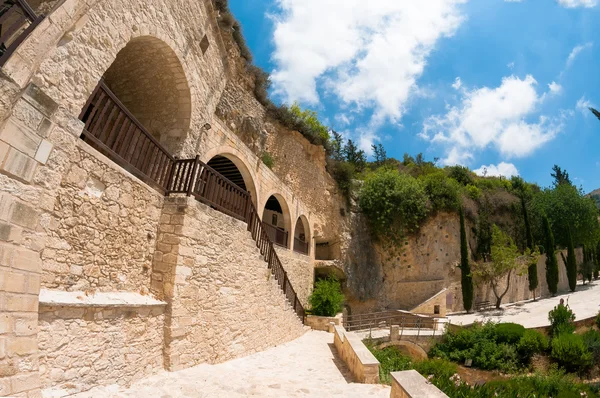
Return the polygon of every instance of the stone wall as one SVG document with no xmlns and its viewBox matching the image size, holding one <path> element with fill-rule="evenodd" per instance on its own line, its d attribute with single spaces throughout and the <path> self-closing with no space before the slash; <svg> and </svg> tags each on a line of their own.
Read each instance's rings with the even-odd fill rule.
<svg viewBox="0 0 600 398">
<path fill-rule="evenodd" d="M 65 290 L 87 290 L 96 289 L 101 291 L 122 290 L 138 292 L 148 291 L 150 287 L 151 268 L 162 204 L 163 196 L 131 175 L 80 140 L 76 140 L 72 150 L 69 154 L 57 150 L 54 157 L 69 156 L 64 161 L 65 167 L 54 208 L 48 221 L 48 243 L 42 254 L 43 263 L 42 287 Z"/>
<path fill-rule="evenodd" d="M 379 384 L 379 371 L 380 363 L 364 344 L 359 336 L 352 332 L 348 332 L 341 326 L 334 326 L 334 345 L 338 354 L 351 372 L 357 382 L 368 384 Z"/>
<path fill-rule="evenodd" d="M 63 390 L 70 394 L 84 391 L 96 385 L 104 385 L 113 384 L 126 385 L 163 369 L 163 351 L 164 307 L 154 307 L 131 308 L 123 307 L 76 307 L 40 305 L 38 339 L 41 383 L 43 388 L 53 387 L 54 390 Z"/>
<path fill-rule="evenodd" d="M 168 369 L 175 370 L 203 363 L 218 363 L 272 347 L 299 337 L 303 332 L 302 324 L 286 299 L 259 252 L 244 223 L 208 207 L 191 198 L 167 198 L 164 206 L 162 219 L 163 225 L 155 255 L 153 283 L 157 295 L 163 295 L 169 304 L 167 310 L 170 316 L 167 323 L 165 358 Z"/>
<path fill-rule="evenodd" d="M 314 280 L 314 265 L 309 256 L 298 253 L 292 250 L 288 250 L 278 247 L 275 248 L 275 249 L 282 264 L 287 273 L 288 277 L 298 296 L 300 301 L 305 308 L 308 304 L 308 298 L 312 291 Z"/>
</svg>

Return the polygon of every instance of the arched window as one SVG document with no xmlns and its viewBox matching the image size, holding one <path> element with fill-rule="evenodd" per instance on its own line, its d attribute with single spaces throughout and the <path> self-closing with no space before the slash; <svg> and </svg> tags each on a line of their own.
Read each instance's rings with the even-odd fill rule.
<svg viewBox="0 0 600 398">
<path fill-rule="evenodd" d="M 266 228 L 267 233 L 272 242 L 280 246 L 287 248 L 289 247 L 289 210 L 283 199 L 277 195 L 270 196 L 265 205 L 263 212 L 262 220 Z"/>
<path fill-rule="evenodd" d="M 309 232 L 308 223 L 305 217 L 301 216 L 297 220 L 294 233 L 293 251 L 303 254 L 308 255 L 310 251 L 310 239 Z"/>
</svg>

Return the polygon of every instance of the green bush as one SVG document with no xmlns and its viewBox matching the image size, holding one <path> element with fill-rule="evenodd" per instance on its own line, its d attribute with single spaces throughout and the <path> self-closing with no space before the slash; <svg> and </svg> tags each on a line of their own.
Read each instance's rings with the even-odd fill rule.
<svg viewBox="0 0 600 398">
<path fill-rule="evenodd" d="M 600 364 L 600 332 L 594 330 L 590 330 L 583 334 L 583 340 L 586 345 L 588 350 L 591 354 L 595 364 Z"/>
<path fill-rule="evenodd" d="M 558 304 L 554 309 L 549 312 L 549 320 L 551 324 L 551 335 L 556 336 L 563 333 L 572 333 L 575 331 L 575 327 L 574 323 L 575 319 L 575 315 L 567 306 Z"/>
<path fill-rule="evenodd" d="M 409 231 L 417 228 L 420 222 L 427 214 L 427 196 L 421 182 L 413 177 L 405 174 L 401 174 L 396 170 L 381 168 L 367 176 L 360 193 L 359 203 L 362 210 L 369 221 L 373 231 L 377 235 L 382 236 L 390 233 L 393 227 L 398 226 Z"/>
<path fill-rule="evenodd" d="M 600 312 L 599 312 L 596 317 L 595 321 L 596 325 L 596 326 L 600 331 Z"/>
<path fill-rule="evenodd" d="M 448 175 L 449 177 L 454 179 L 460 184 L 464 186 L 473 185 L 474 183 L 474 173 L 464 166 L 457 165 L 455 166 L 447 167 Z"/>
<path fill-rule="evenodd" d="M 322 145 L 329 154 L 331 150 L 331 146 L 329 133 L 329 129 L 319 121 L 315 112 L 308 110 L 302 110 L 296 103 L 289 107 L 285 105 L 277 106 L 271 103 L 267 108 L 269 115 L 281 123 L 286 128 L 300 132 L 308 141 L 315 145 Z"/>
<path fill-rule="evenodd" d="M 423 182 L 425 191 L 428 196 L 433 209 L 436 210 L 456 210 L 460 203 L 460 195 L 459 197 L 460 185 L 456 180 L 449 177 L 441 170 L 432 174 L 428 174 L 421 178 Z"/>
<path fill-rule="evenodd" d="M 482 193 L 480 189 L 476 186 L 470 184 L 466 186 L 466 192 L 468 197 L 474 200 L 478 200 L 481 197 Z"/>
<path fill-rule="evenodd" d="M 265 151 L 265 152 L 262 153 L 262 160 L 265 165 L 271 170 L 274 164 L 274 160 L 270 153 Z"/>
<path fill-rule="evenodd" d="M 330 278 L 317 281 L 315 287 L 308 300 L 311 307 L 312 314 L 319 316 L 334 316 L 342 310 L 342 305 L 344 301 L 344 296 L 341 291 L 341 287 L 339 281 L 331 276 Z"/>
<path fill-rule="evenodd" d="M 587 369 L 592 363 L 592 354 L 589 352 L 582 336 L 575 334 L 562 333 L 552 339 L 551 347 L 552 346 L 551 356 L 561 367 L 570 372 L 581 372 Z"/>
<path fill-rule="evenodd" d="M 525 328 L 521 325 L 513 323 L 501 323 L 496 326 L 496 335 L 498 343 L 516 344 L 520 341 L 523 336 L 525 332 Z"/>
<path fill-rule="evenodd" d="M 521 357 L 521 360 L 528 363 L 533 355 L 537 353 L 541 353 L 547 351 L 549 347 L 549 343 L 548 338 L 541 333 L 537 331 L 533 330 L 525 330 L 521 338 L 518 343 L 517 347 L 517 351 Z"/>
<path fill-rule="evenodd" d="M 353 184 L 353 180 L 355 176 L 355 170 L 353 165 L 347 162 L 343 161 L 338 161 L 329 159 L 327 165 L 328 170 L 336 182 L 339 189 L 346 200 L 348 201 L 350 200 Z"/>
</svg>

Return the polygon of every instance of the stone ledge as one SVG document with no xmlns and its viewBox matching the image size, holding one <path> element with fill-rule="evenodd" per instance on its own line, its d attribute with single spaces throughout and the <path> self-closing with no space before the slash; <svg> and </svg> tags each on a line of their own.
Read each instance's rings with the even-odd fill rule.
<svg viewBox="0 0 600 398">
<path fill-rule="evenodd" d="M 166 306 L 167 303 L 156 299 L 151 296 L 144 296 L 138 293 L 130 292 L 98 292 L 92 295 L 88 295 L 84 292 L 80 291 L 71 292 L 55 290 L 41 289 L 39 299 L 40 305 L 53 306 L 88 307 L 125 307 L 130 308 Z"/>
<path fill-rule="evenodd" d="M 356 333 L 348 332 L 341 326 L 334 326 L 334 327 L 334 345 L 337 350 L 339 355 L 355 378 L 359 383 L 370 384 L 379 384 L 379 362 L 363 343 Z"/>
<path fill-rule="evenodd" d="M 449 397 L 428 381 L 420 374 L 415 370 L 409 370 L 407 371 L 395 372 L 391 373 L 392 381 L 392 389 L 390 397 L 393 398 L 418 398 L 422 397 L 437 398 L 447 398 Z"/>
</svg>

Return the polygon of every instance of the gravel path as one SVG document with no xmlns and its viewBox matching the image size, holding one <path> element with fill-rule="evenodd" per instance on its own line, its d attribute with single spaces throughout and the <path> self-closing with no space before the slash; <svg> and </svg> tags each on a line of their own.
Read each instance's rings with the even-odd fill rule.
<svg viewBox="0 0 600 398">
<path fill-rule="evenodd" d="M 352 397 L 389 397 L 391 389 L 387 386 L 353 383 L 345 367 L 341 365 L 333 344 L 333 335 L 325 332 L 310 331 L 298 339 L 266 351 L 217 365 L 202 365 L 172 373 L 164 372 L 137 382 L 128 389 L 111 386 L 94 389 L 74 396 L 78 398 L 118 398 L 129 397 L 150 398 L 209 397 Z M 50 391 L 46 391 L 44 396 L 51 396 Z"/>
</svg>

